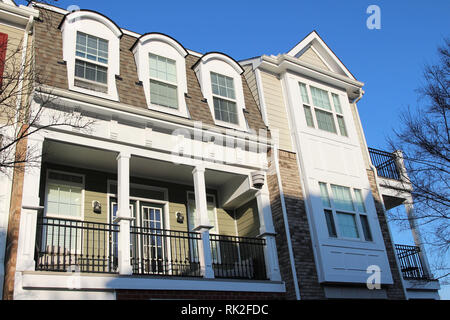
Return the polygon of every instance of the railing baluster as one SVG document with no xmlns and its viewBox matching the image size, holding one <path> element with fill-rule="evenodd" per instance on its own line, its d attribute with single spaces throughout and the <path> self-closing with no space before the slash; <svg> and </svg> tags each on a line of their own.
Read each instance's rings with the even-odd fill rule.
<svg viewBox="0 0 450 320">
<path fill-rule="evenodd" d="M 428 279 L 424 271 L 420 256 L 420 247 L 401 245 L 396 245 L 396 250 L 399 258 L 400 266 L 404 279 L 414 279 L 418 280 L 422 279 Z"/>
<path fill-rule="evenodd" d="M 401 181 L 401 176 L 397 167 L 395 154 L 380 150 L 369 148 L 369 152 L 373 165 L 377 168 L 377 172 L 380 177 L 382 177 Z"/>
<path fill-rule="evenodd" d="M 115 267 L 110 267 L 107 269 L 106 265 L 115 260 L 114 250 L 111 239 L 111 235 L 118 232 L 113 224 L 93 223 L 64 219 L 42 217 L 39 221 L 36 237 L 37 237 L 38 250 L 36 260 L 36 270 L 45 271 L 65 272 L 69 270 L 69 267 L 78 267 L 81 272 L 86 272 L 103 273 L 108 272 L 112 273 L 116 272 Z M 107 246 L 110 246 L 109 253 L 107 257 Z M 86 235 L 86 243 L 83 244 L 83 239 Z M 101 253 L 103 250 L 103 257 Z"/>
</svg>

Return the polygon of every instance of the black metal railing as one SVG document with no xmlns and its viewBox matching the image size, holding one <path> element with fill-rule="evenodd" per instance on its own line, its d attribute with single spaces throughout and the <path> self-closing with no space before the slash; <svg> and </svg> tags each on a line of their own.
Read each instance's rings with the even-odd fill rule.
<svg viewBox="0 0 450 320">
<path fill-rule="evenodd" d="M 257 238 L 239 237 L 210 234 L 210 241 L 214 273 L 216 278 L 233 278 L 240 279 L 263 280 L 267 280 L 264 252 L 264 248 L 266 244 L 265 239 Z"/>
<path fill-rule="evenodd" d="M 425 280 L 429 278 L 423 266 L 420 256 L 420 248 L 415 246 L 400 245 L 396 245 L 397 256 L 398 256 L 400 262 L 400 266 L 404 279 L 409 280 Z"/>
<path fill-rule="evenodd" d="M 118 265 L 117 252 L 113 245 L 113 239 L 119 231 L 119 225 L 80 221 L 65 219 L 45 217 L 39 217 L 37 223 L 36 246 L 36 270 L 41 271 L 68 272 L 106 273 L 116 273 Z"/>
<path fill-rule="evenodd" d="M 140 275 L 154 275 L 171 276 L 198 277 L 202 277 L 199 260 L 199 247 L 198 243 L 201 239 L 201 234 L 193 232 L 189 232 L 170 230 L 148 228 L 131 226 L 131 259 L 133 274 Z"/>
<path fill-rule="evenodd" d="M 397 167 L 395 154 L 380 150 L 371 148 L 369 148 L 369 152 L 372 163 L 377 169 L 378 176 L 382 177 L 396 180 L 401 181 L 401 176 L 400 172 Z"/>
</svg>

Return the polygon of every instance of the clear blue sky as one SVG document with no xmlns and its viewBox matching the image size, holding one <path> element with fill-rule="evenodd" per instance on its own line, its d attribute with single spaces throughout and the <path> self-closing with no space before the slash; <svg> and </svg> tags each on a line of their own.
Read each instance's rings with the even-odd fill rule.
<svg viewBox="0 0 450 320">
<path fill-rule="evenodd" d="M 315 29 L 357 79 L 365 83 L 366 94 L 358 105 L 368 144 L 373 147 L 386 148 L 386 138 L 397 125 L 400 111 L 408 106 L 417 107 L 417 95 L 415 91 L 421 84 L 423 65 L 436 61 L 436 50 L 445 37 L 450 37 L 450 0 L 422 1 L 418 0 L 398 1 L 359 0 L 347 1 L 324 0 L 266 1 L 231 0 L 223 1 L 112 1 L 64 0 L 56 2 L 59 7 L 65 8 L 77 4 L 80 8 L 99 11 L 109 17 L 121 27 L 138 33 L 161 32 L 172 36 L 187 48 L 198 52 L 221 51 L 239 60 L 265 54 L 285 53 L 310 32 Z M 366 26 L 366 8 L 373 3 L 381 8 L 381 30 L 369 30 Z M 406 243 L 412 241 L 410 235 L 393 228 L 395 242 Z M 450 289 L 441 295 L 450 300 Z"/>
</svg>

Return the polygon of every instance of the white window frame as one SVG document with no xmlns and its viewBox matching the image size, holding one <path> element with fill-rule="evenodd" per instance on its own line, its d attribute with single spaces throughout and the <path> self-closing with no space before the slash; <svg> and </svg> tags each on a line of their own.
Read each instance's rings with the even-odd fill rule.
<svg viewBox="0 0 450 320">
<path fill-rule="evenodd" d="M 242 75 L 242 68 L 234 61 L 226 55 L 218 53 L 208 53 L 210 54 L 205 54 L 195 66 L 194 70 L 199 81 L 203 95 L 207 100 L 210 111 L 216 125 L 242 131 L 248 131 L 249 129 L 247 122 L 244 115 L 245 105 L 245 100 L 243 90 Z M 222 121 L 215 118 L 215 114 L 211 78 L 211 72 L 226 76 L 232 78 L 234 84 L 236 108 L 238 119 L 238 124 Z M 231 101 L 233 100 L 219 96 L 218 98 Z"/>
<path fill-rule="evenodd" d="M 157 111 L 187 118 L 190 118 L 186 102 L 185 94 L 187 94 L 187 83 L 186 64 L 185 57 L 189 54 L 180 44 L 173 39 L 165 35 L 156 33 L 143 35 L 136 43 L 132 50 L 134 55 L 139 79 L 143 86 L 148 108 Z M 156 55 L 170 59 L 176 62 L 177 81 L 178 109 L 152 104 L 150 96 L 150 53 Z M 163 82 L 163 80 L 155 79 L 156 81 Z M 172 83 L 168 82 L 168 84 L 175 85 Z"/>
<path fill-rule="evenodd" d="M 233 82 L 233 90 L 235 94 L 235 98 L 226 97 L 219 94 L 215 94 L 212 89 L 212 80 L 211 83 L 212 97 L 213 101 L 212 102 L 214 110 L 214 119 L 215 117 L 215 111 L 214 98 L 234 103 L 236 108 L 236 114 L 238 123 L 234 123 L 216 119 L 217 122 L 221 122 L 239 126 L 239 116 L 238 105 L 236 97 L 236 91 L 234 81 L 234 79 L 225 75 L 217 73 L 213 71 L 210 72 L 210 77 L 211 77 L 213 73 L 222 76 L 230 78 Z"/>
<path fill-rule="evenodd" d="M 74 71 L 76 68 L 76 60 L 106 68 L 107 76 L 107 82 L 106 84 L 101 82 L 94 81 L 84 78 L 75 76 L 75 71 L 74 72 L 74 77 L 76 80 L 92 84 L 100 87 L 104 87 L 107 91 L 109 85 L 108 81 L 109 67 L 109 63 L 102 63 L 104 62 L 95 61 L 85 58 L 79 56 L 75 53 L 75 67 Z M 109 41 L 110 40 L 101 38 L 95 35 L 86 33 L 78 30 L 76 34 L 76 40 L 77 42 L 79 32 L 80 33 L 82 33 L 88 36 L 90 36 L 105 40 L 108 42 L 108 62 L 109 62 L 110 57 L 109 56 Z M 75 46 L 75 50 L 77 52 L 76 48 Z"/>
<path fill-rule="evenodd" d="M 302 114 L 304 121 L 305 127 L 312 129 L 316 129 L 328 134 L 331 134 L 335 136 L 339 136 L 343 138 L 349 138 L 349 133 L 347 124 L 345 120 L 344 109 L 345 106 L 342 102 L 342 98 L 340 93 L 315 83 L 311 83 L 303 80 L 297 80 L 297 88 L 299 97 L 302 104 Z M 316 88 L 327 92 L 329 101 L 330 102 L 331 110 L 324 108 L 315 105 L 313 100 L 311 90 L 311 86 Z M 328 113 L 332 115 L 333 121 L 336 131 L 337 132 L 333 132 L 322 129 L 320 129 L 318 124 L 316 110 Z M 308 126 L 305 113 L 305 105 L 309 107 L 311 111 L 314 127 Z M 300 87 L 300 84 L 305 84 L 309 101 L 309 102 L 303 100 Z M 346 135 L 343 135 L 339 127 L 338 116 L 343 118 L 346 131 Z M 337 95 L 339 100 L 342 113 L 337 112 L 337 111 L 333 97 L 333 94 Z"/>
<path fill-rule="evenodd" d="M 84 221 L 85 211 L 84 213 L 85 207 L 85 174 L 79 174 L 66 171 L 48 169 L 46 173 L 45 199 L 44 210 L 44 216 L 50 218 L 56 218 L 65 219 L 77 221 Z M 72 186 L 81 188 L 81 213 L 80 217 L 76 218 L 71 216 L 60 215 L 50 214 L 47 213 L 48 207 L 48 200 L 49 184 L 51 183 Z M 50 172 L 52 172 L 64 174 L 81 177 L 83 181 L 81 184 L 59 180 L 49 179 Z"/>
<path fill-rule="evenodd" d="M 149 88 L 150 92 L 149 96 L 150 98 L 150 104 L 155 107 L 159 108 L 164 107 L 162 108 L 167 108 L 171 110 L 179 110 L 180 108 L 180 103 L 178 91 L 179 91 L 178 82 L 178 75 L 176 82 L 173 82 L 166 80 L 154 77 L 151 76 L 149 71 L 149 81 L 151 82 L 152 80 L 164 84 L 175 87 L 177 92 L 177 108 L 156 104 L 151 102 L 151 84 Z M 177 71 L 177 65 L 176 60 L 155 54 L 151 52 L 149 54 L 149 59 L 152 54 L 158 57 L 162 57 L 175 62 L 175 67 Z"/>
<path fill-rule="evenodd" d="M 320 192 L 320 183 L 326 184 L 329 200 L 332 207 L 326 207 L 323 203 L 321 198 L 321 204 L 323 219 L 327 231 L 327 235 L 329 239 L 338 240 L 343 240 L 358 241 L 368 243 L 374 243 L 374 226 L 372 225 L 368 210 L 367 200 L 365 200 L 364 194 L 362 188 L 355 188 L 327 182 L 320 181 L 317 183 L 319 192 Z M 348 188 L 350 191 L 351 198 L 354 207 L 354 211 L 344 210 L 336 208 L 334 197 L 331 185 Z M 338 213 L 349 214 L 353 215 L 355 219 L 355 222 L 358 234 L 358 238 L 346 237 L 342 236 L 339 224 Z M 334 227 L 336 231 L 336 237 L 329 236 L 328 231 L 328 227 L 326 221 L 325 214 L 325 210 L 328 210 L 332 212 Z M 364 234 L 360 217 L 362 215 L 367 217 L 369 229 L 370 235 L 371 233 L 372 240 L 366 240 Z M 361 192 L 363 202 L 366 212 L 359 211 L 356 202 L 355 190 L 360 190 Z"/>
<path fill-rule="evenodd" d="M 65 18 L 60 28 L 62 33 L 63 47 L 63 58 L 67 66 L 69 90 L 96 96 L 110 100 L 119 101 L 119 99 L 116 82 L 116 75 L 120 75 L 120 39 L 122 35 L 122 31 L 111 21 L 107 18 L 95 12 L 81 10 L 68 14 Z M 100 38 L 108 41 L 108 64 L 106 65 L 76 56 L 77 32 L 80 32 Z M 75 63 L 77 59 L 86 62 L 99 65 L 107 68 L 107 85 L 82 78 L 75 78 Z M 101 92 L 80 87 L 75 85 L 76 80 L 99 86 L 105 86 L 107 92 Z"/>
</svg>

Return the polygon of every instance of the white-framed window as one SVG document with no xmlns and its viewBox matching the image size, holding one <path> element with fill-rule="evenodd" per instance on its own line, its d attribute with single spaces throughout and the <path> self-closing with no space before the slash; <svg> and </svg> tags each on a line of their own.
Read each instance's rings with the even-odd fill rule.
<svg viewBox="0 0 450 320">
<path fill-rule="evenodd" d="M 43 240 L 48 248 L 52 252 L 65 252 L 67 249 L 71 254 L 80 253 L 82 239 L 81 234 L 81 230 L 75 227 L 79 222 L 83 220 L 84 186 L 84 176 L 60 171 L 48 170 L 47 174 L 44 216 L 49 219 L 49 223 L 43 235 Z"/>
<path fill-rule="evenodd" d="M 237 107 L 235 91 L 234 82 L 233 78 L 213 72 L 211 72 L 211 82 L 214 108 L 214 112 L 216 120 L 218 120 L 238 125 L 239 124 L 239 120 L 237 111 Z"/>
<path fill-rule="evenodd" d="M 177 76 L 176 61 L 168 58 L 151 53 L 149 53 L 150 81 L 150 102 L 155 105 L 176 109 L 178 109 L 178 91 Z"/>
<path fill-rule="evenodd" d="M 98 37 L 77 31 L 75 62 L 75 85 L 78 86 L 96 91 L 102 91 L 107 92 L 108 76 L 108 52 L 109 44 L 108 40 L 102 39 Z"/>
<path fill-rule="evenodd" d="M 367 211 L 362 192 L 362 190 L 338 185 L 319 182 L 322 205 L 329 236 L 333 238 L 352 239 L 358 239 L 368 241 L 373 241 L 369 220 L 367 215 Z"/>
<path fill-rule="evenodd" d="M 116 76 L 120 74 L 120 40 L 123 34 L 121 30 L 116 24 L 106 17 L 91 11 L 80 10 L 67 14 L 61 23 L 60 28 L 62 34 L 63 50 L 63 59 L 66 63 L 69 90 L 96 96 L 102 98 L 117 101 L 119 100 L 116 81 Z"/>
<path fill-rule="evenodd" d="M 330 92 L 305 83 L 299 82 L 299 88 L 302 100 L 306 122 L 308 127 L 315 128 L 325 131 L 343 136 L 348 137 L 348 132 L 345 123 L 342 106 L 339 95 Z"/>
<path fill-rule="evenodd" d="M 174 39 L 166 35 L 158 33 L 149 33 L 140 37 L 135 43 L 131 49 L 134 56 L 137 69 L 138 77 L 142 83 L 148 108 L 152 110 L 187 118 L 190 118 L 185 96 L 188 92 L 187 85 L 186 58 L 188 53 L 184 47 Z"/>
<path fill-rule="evenodd" d="M 84 176 L 76 174 L 50 170 L 47 173 L 47 179 L 45 213 L 47 217 L 61 218 L 77 220 L 83 220 L 83 207 L 84 185 Z"/>
</svg>

